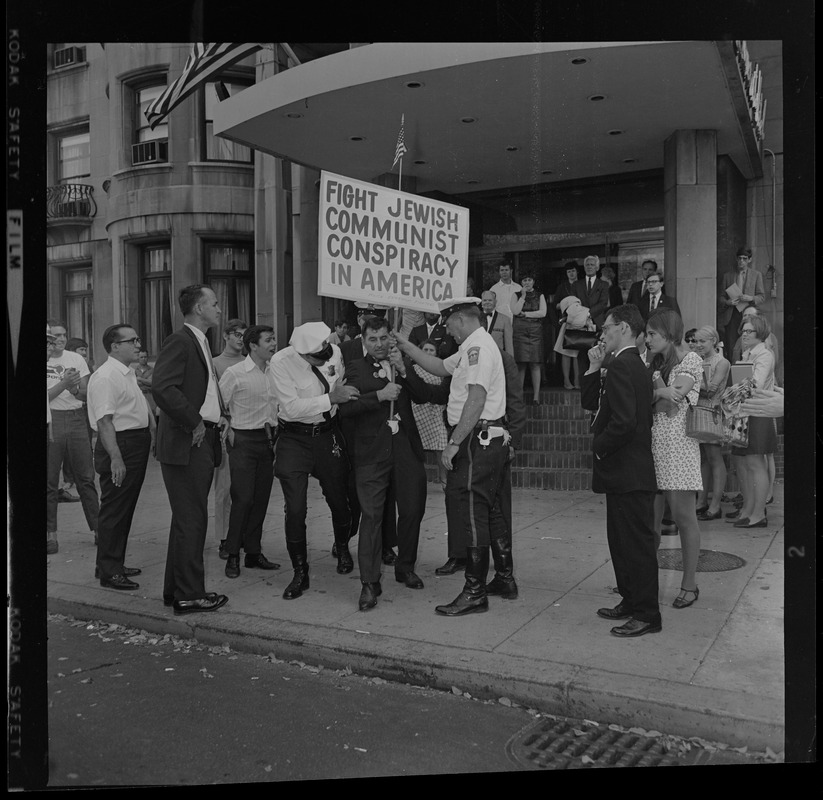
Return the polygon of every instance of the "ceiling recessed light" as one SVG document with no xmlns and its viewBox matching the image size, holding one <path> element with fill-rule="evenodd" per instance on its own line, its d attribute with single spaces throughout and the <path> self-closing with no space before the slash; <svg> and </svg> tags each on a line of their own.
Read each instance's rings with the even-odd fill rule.
<svg viewBox="0 0 823 800">
<path fill-rule="evenodd" d="M 405 87 L 412 89 L 422 88 L 424 85 L 424 83 L 417 81 L 409 81 L 405 83 Z"/>
<path fill-rule="evenodd" d="M 608 131 L 608 135 L 613 136 L 621 135 L 625 132 L 624 131 L 619 129 L 613 129 Z"/>
<path fill-rule="evenodd" d="M 588 63 L 589 59 L 582 57 L 575 57 L 570 60 L 570 63 L 574 65 L 580 65 Z"/>
<path fill-rule="evenodd" d="M 520 148 L 517 146 L 511 145 L 506 147 L 506 150 L 510 152 L 518 151 Z"/>
<path fill-rule="evenodd" d="M 469 179 L 465 182 L 468 184 L 478 184 L 480 181 L 477 179 Z"/>
<path fill-rule="evenodd" d="M 606 96 L 602 94 L 596 94 L 589 96 L 588 99 L 593 102 L 600 101 L 606 99 Z"/>
<path fill-rule="evenodd" d="M 476 117 L 467 116 L 461 118 L 461 122 L 465 123 L 466 124 L 474 123 L 477 119 Z"/>
<path fill-rule="evenodd" d="M 298 119 L 303 117 L 303 114 L 298 112 L 289 112 L 285 114 L 285 116 L 290 119 Z"/>
<path fill-rule="evenodd" d="M 550 175 L 554 174 L 554 171 L 550 169 L 545 169 L 541 171 L 541 174 L 546 175 Z"/>
<path fill-rule="evenodd" d="M 358 136 L 353 136 L 349 137 L 350 142 L 351 141 L 356 142 L 364 141 L 366 137 Z"/>
<path fill-rule="evenodd" d="M 636 163 L 639 160 L 636 158 L 625 158 L 627 159 L 623 159 L 623 163 L 628 164 Z"/>
<path fill-rule="evenodd" d="M 416 165 L 424 165 L 428 163 L 426 160 L 418 159 L 419 160 L 415 160 L 412 162 Z"/>
</svg>

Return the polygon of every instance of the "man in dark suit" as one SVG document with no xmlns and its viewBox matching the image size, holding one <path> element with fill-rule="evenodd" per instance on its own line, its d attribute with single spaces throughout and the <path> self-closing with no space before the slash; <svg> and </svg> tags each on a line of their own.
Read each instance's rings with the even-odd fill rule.
<svg viewBox="0 0 823 800">
<path fill-rule="evenodd" d="M 172 512 L 163 594 L 165 605 L 173 605 L 175 614 L 217 610 L 228 601 L 228 596 L 205 592 L 203 552 L 208 524 L 208 496 L 215 468 L 221 460 L 221 441 L 229 432 L 229 419 L 222 400 L 205 332 L 219 323 L 221 312 L 214 291 L 208 285 L 191 285 L 180 290 L 179 303 L 185 325 L 165 339 L 154 369 L 152 393 L 158 408 L 158 425 L 156 449 Z"/>
<path fill-rule="evenodd" d="M 626 302 L 635 305 L 641 309 L 641 300 L 645 299 L 648 292 L 647 280 L 653 274 L 657 274 L 658 269 L 657 261 L 649 259 L 642 262 L 641 268 L 644 276 L 643 280 L 633 283 L 630 287 Z"/>
<path fill-rule="evenodd" d="M 574 295 L 580 299 L 582 305 L 589 309 L 592 318 L 598 330 L 602 329 L 609 303 L 609 283 L 596 277 L 599 269 L 599 257 L 595 255 L 585 256 L 584 263 L 584 277 L 578 280 L 573 286 Z"/>
<path fill-rule="evenodd" d="M 348 364 L 350 361 L 364 357 L 366 351 L 363 344 L 362 331 L 366 321 L 372 317 L 379 317 L 384 318 L 386 314 L 386 309 L 373 306 L 375 305 L 364 303 L 356 303 L 357 311 L 356 319 L 357 325 L 357 330 L 349 341 L 343 342 L 340 346 L 341 353 L 344 365 Z"/>
<path fill-rule="evenodd" d="M 409 341 L 419 348 L 425 340 L 431 340 L 435 345 L 438 358 L 445 359 L 457 351 L 458 345 L 449 334 L 445 326 L 440 320 L 440 313 L 424 313 L 425 324 L 413 328 L 408 337 Z"/>
<path fill-rule="evenodd" d="M 596 413 L 592 422 L 593 436 L 593 492 L 606 494 L 607 537 L 618 589 L 622 599 L 616 607 L 598 609 L 598 616 L 611 620 L 628 620 L 622 625 L 611 629 L 612 634 L 619 637 L 633 637 L 660 631 L 662 626 L 658 600 L 658 570 L 655 540 L 653 503 L 657 486 L 651 446 L 652 408 L 653 388 L 650 376 L 637 351 L 636 340 L 643 327 L 642 317 L 634 305 L 625 304 L 611 309 L 603 326 L 602 343 L 588 351 L 590 367 L 582 378 L 581 405 Z M 605 376 L 601 376 L 601 367 L 607 354 L 611 354 Z"/>
<path fill-rule="evenodd" d="M 663 294 L 663 280 L 658 274 L 651 274 L 647 280 L 648 291 L 643 297 L 640 302 L 639 308 L 644 324 L 652 314 L 659 308 L 668 308 L 681 315 L 680 309 L 676 299 Z"/>
<path fill-rule="evenodd" d="M 390 335 L 387 321 L 372 317 L 365 324 L 362 335 L 368 355 L 348 363 L 345 374 L 347 385 L 359 389 L 359 396 L 339 409 L 343 432 L 347 440 L 361 512 L 358 548 L 358 561 L 362 586 L 358 609 L 364 611 L 374 607 L 380 594 L 382 525 L 389 487 L 393 487 L 398 513 L 397 527 L 398 555 L 395 565 L 395 579 L 413 589 L 423 588 L 423 583 L 415 573 L 420 525 L 425 512 L 426 486 L 423 449 L 410 401 L 425 402 L 427 398 L 407 390 L 402 392 L 399 383 L 393 381 L 389 361 Z M 392 401 L 397 419 L 391 419 Z"/>
<path fill-rule="evenodd" d="M 481 293 L 481 309 L 484 315 L 483 320 L 486 329 L 495 341 L 502 352 L 507 352 L 513 356 L 514 352 L 513 344 L 512 323 L 511 318 L 501 314 L 496 309 L 496 295 L 491 289 Z"/>
</svg>

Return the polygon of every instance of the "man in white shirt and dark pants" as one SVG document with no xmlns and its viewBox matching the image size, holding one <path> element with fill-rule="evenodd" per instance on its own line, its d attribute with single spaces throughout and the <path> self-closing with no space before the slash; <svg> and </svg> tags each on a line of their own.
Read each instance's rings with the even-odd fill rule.
<svg viewBox="0 0 823 800">
<path fill-rule="evenodd" d="M 512 296 L 517 292 L 522 291 L 522 286 L 512 280 L 512 266 L 506 263 L 499 266 L 499 274 L 500 280 L 491 287 L 491 291 L 495 292 L 496 300 L 496 309 L 498 313 L 504 315 L 510 320 L 514 317 L 510 305 Z"/>
<path fill-rule="evenodd" d="M 104 333 L 102 341 L 109 358 L 90 378 L 87 389 L 87 405 L 89 422 L 98 435 L 94 453 L 95 469 L 100 478 L 101 498 L 98 522 L 98 541 L 95 577 L 99 578 L 101 586 L 119 590 L 135 590 L 140 585 L 129 578 L 141 573 L 141 569 L 126 567 L 124 563 L 128 537 L 133 517 L 145 476 L 149 455 L 154 438 L 155 421 L 145 396 L 137 382 L 136 373 L 128 367 L 136 359 L 140 346 L 140 339 L 131 325 L 120 324 L 109 327 Z"/>
<path fill-rule="evenodd" d="M 273 480 L 273 441 L 276 418 L 275 404 L 266 375 L 267 364 L 277 348 L 272 326 L 252 325 L 243 334 L 243 345 L 248 354 L 243 361 L 227 368 L 220 379 L 220 390 L 233 422 L 226 442 L 230 466 L 231 506 L 226 547 L 228 555 L 225 570 L 226 577 L 235 578 L 240 575 L 239 556 L 241 544 L 245 552 L 244 567 L 268 570 L 278 569 L 280 565 L 269 561 L 261 552 L 262 528 L 269 502 Z"/>
</svg>

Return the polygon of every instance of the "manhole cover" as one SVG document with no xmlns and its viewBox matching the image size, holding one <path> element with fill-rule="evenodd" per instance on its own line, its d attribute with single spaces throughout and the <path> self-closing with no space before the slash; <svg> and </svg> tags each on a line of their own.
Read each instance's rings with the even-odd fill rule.
<svg viewBox="0 0 823 800">
<path fill-rule="evenodd" d="M 697 572 L 712 572 L 727 571 L 737 569 L 745 565 L 746 561 L 739 557 L 728 553 L 700 549 L 697 567 Z M 681 549 L 664 549 L 657 551 L 658 568 L 662 569 L 683 571 Z"/>
<path fill-rule="evenodd" d="M 680 763 L 675 755 L 669 752 L 659 739 L 620 731 L 602 726 L 591 726 L 575 720 L 539 719 L 507 744 L 507 749 L 512 757 L 520 763 L 533 768 L 548 769 L 575 769 L 654 766 L 676 766 Z"/>
</svg>

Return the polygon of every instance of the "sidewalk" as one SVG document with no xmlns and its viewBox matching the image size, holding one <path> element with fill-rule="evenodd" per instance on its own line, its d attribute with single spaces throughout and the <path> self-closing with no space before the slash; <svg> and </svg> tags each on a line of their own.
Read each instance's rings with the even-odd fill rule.
<svg viewBox="0 0 823 800">
<path fill-rule="evenodd" d="M 433 570 L 446 560 L 445 513 L 442 489 L 430 482 L 416 571 L 426 584 L 423 590 L 410 590 L 395 581 L 392 567 L 384 567 L 383 592 L 376 608 L 365 613 L 356 610 L 360 589 L 354 541 L 355 570 L 346 576 L 336 574 L 329 514 L 316 480 L 310 481 L 308 527 L 311 588 L 296 600 L 286 601 L 281 595 L 292 574 L 283 532 L 283 499 L 276 479 L 264 528 L 263 553 L 282 567 L 273 573 L 242 568 L 239 579 L 226 579 L 211 524 L 205 550 L 206 590 L 228 594 L 230 602 L 217 612 L 177 617 L 161 601 L 170 511 L 158 463 L 151 460 L 129 540 L 127 565 L 141 567 L 140 589 L 127 593 L 102 588 L 94 578 L 95 550 L 78 503 L 58 505 L 59 553 L 48 557 L 48 610 L 82 619 L 98 619 L 259 653 L 395 680 L 447 689 L 455 686 L 480 698 L 501 697 L 549 713 L 646 728 L 681 736 L 694 736 L 756 750 L 784 751 L 783 550 L 783 485 L 776 485 L 767 528 L 743 531 L 721 520 L 701 523 L 702 550 L 730 554 L 746 562 L 735 570 L 698 572 L 700 598 L 694 606 L 679 611 L 671 607 L 683 573 L 672 568 L 659 571 L 663 632 L 625 641 L 608 634 L 613 624 L 594 615 L 598 607 L 617 603 L 605 532 L 605 497 L 588 492 L 514 489 L 514 564 L 521 596 L 512 602 L 490 597 L 490 612 L 449 619 L 435 614 L 434 606 L 451 601 L 462 588 L 463 574 L 437 577 Z M 679 536 L 663 536 L 660 558 L 679 548 Z"/>
</svg>

